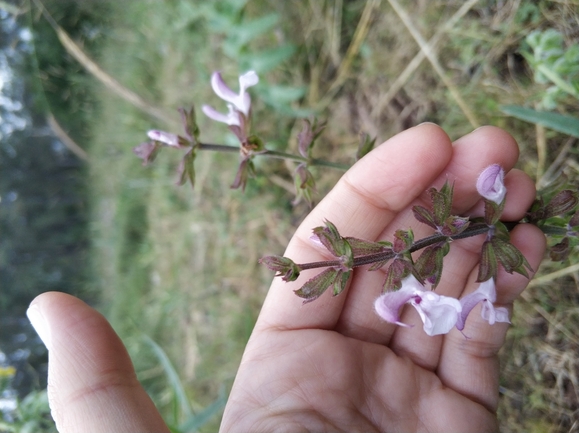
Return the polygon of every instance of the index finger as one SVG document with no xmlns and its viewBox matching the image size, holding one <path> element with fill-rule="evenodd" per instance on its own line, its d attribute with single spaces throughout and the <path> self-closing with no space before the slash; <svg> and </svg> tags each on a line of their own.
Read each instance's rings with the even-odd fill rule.
<svg viewBox="0 0 579 433">
<path fill-rule="evenodd" d="M 342 235 L 366 239 L 374 239 L 381 233 L 397 214 L 411 203 L 420 195 L 441 175 L 451 158 L 453 153 L 451 140 L 441 128 L 433 124 L 423 124 L 398 134 L 381 145 L 355 164 L 340 180 L 334 188 L 306 218 L 293 236 L 284 255 L 299 263 L 305 263 L 331 259 L 312 244 L 309 238 L 314 227 L 322 225 L 325 219 L 334 223 Z M 286 283 L 278 278 L 274 279 L 255 328 L 308 329 L 332 329 L 338 321 L 346 296 L 339 296 L 336 300 L 326 294 L 311 304 L 302 306 L 302 301 L 293 292 L 322 270 L 303 271 L 296 282 Z"/>
</svg>

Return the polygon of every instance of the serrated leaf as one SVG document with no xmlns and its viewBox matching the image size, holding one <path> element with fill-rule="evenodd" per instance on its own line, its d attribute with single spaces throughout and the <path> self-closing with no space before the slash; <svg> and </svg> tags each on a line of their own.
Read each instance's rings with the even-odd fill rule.
<svg viewBox="0 0 579 433">
<path fill-rule="evenodd" d="M 526 269 L 532 269 L 523 254 L 514 246 L 510 243 L 494 237 L 491 241 L 493 245 L 493 249 L 498 260 L 504 268 L 506 272 L 511 273 L 516 272 L 521 274 L 528 278 L 528 273 Z"/>
<path fill-rule="evenodd" d="M 439 229 L 434 219 L 434 216 L 430 210 L 420 205 L 415 205 L 412 209 L 415 219 L 422 223 L 427 225 L 435 229 Z"/>
<path fill-rule="evenodd" d="M 351 274 L 351 270 L 347 272 L 342 272 L 336 276 L 335 280 L 333 284 L 333 296 L 337 296 L 345 290 L 347 283 Z"/>
<path fill-rule="evenodd" d="M 489 240 L 483 243 L 481 250 L 481 259 L 479 265 L 479 269 L 477 278 L 477 282 L 481 282 L 489 280 L 491 278 L 496 278 L 498 265 L 497 260 L 492 243 Z"/>
<path fill-rule="evenodd" d="M 443 258 L 449 250 L 443 246 L 449 245 L 445 243 L 442 245 L 433 245 L 424 249 L 414 266 L 416 270 L 421 277 L 422 280 L 427 280 L 435 289 L 440 281 L 442 275 L 443 265 Z"/>
<path fill-rule="evenodd" d="M 343 272 L 334 268 L 328 268 L 309 280 L 299 289 L 294 291 L 296 295 L 304 299 L 304 304 L 313 301 L 323 294 L 327 289 L 335 283 L 337 278 L 340 277 Z"/>
<path fill-rule="evenodd" d="M 575 117 L 544 111 L 538 111 L 536 110 L 513 105 L 508 105 L 506 106 L 501 106 L 500 109 L 507 114 L 528 122 L 542 125 L 550 129 L 572 136 L 579 138 L 579 119 Z"/>
<path fill-rule="evenodd" d="M 344 239 L 348 242 L 352 250 L 354 257 L 362 256 L 384 252 L 390 249 L 388 246 L 381 243 L 369 241 L 351 237 L 345 237 Z"/>
<path fill-rule="evenodd" d="M 402 280 L 408 276 L 412 273 L 415 274 L 412 263 L 406 260 L 402 259 L 395 259 L 388 268 L 386 272 L 383 291 L 392 291 L 400 289 L 402 285 Z"/>
<path fill-rule="evenodd" d="M 393 249 L 395 253 L 399 254 L 408 251 L 412 247 L 414 240 L 414 235 L 412 229 L 404 230 L 399 229 L 395 232 L 394 236 Z"/>
</svg>

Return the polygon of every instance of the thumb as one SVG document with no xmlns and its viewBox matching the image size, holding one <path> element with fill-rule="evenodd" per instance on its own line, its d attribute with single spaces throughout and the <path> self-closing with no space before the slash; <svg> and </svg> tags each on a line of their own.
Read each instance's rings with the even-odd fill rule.
<svg viewBox="0 0 579 433">
<path fill-rule="evenodd" d="M 132 363 L 122 342 L 104 317 L 79 299 L 63 293 L 49 292 L 38 296 L 31 304 L 27 312 L 29 319 L 49 351 L 48 393 L 52 415 L 60 433 L 93 432 L 165 432 L 169 431 L 148 395 L 138 382 Z"/>
</svg>

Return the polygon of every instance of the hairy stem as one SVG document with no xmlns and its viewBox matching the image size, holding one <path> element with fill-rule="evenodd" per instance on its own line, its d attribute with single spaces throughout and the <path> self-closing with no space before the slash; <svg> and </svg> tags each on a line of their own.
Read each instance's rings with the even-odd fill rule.
<svg viewBox="0 0 579 433">
<path fill-rule="evenodd" d="M 391 250 L 362 256 L 355 257 L 353 267 L 361 266 L 388 260 L 396 256 Z M 462 239 L 483 234 L 489 231 L 490 227 L 486 224 L 482 223 L 475 223 L 470 226 L 464 231 L 454 236 L 450 236 L 450 239 L 455 240 Z M 417 241 L 410 247 L 410 252 L 414 252 L 435 244 L 446 240 L 448 236 L 442 235 L 437 233 Z M 324 261 L 301 264 L 296 265 L 302 270 L 318 268 L 323 267 L 338 266 L 342 263 L 338 260 Z"/>
</svg>

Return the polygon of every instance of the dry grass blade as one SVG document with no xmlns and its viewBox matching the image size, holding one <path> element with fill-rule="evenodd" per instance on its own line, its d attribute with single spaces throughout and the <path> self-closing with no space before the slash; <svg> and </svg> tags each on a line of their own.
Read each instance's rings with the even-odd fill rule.
<svg viewBox="0 0 579 433">
<path fill-rule="evenodd" d="M 392 84 L 386 93 L 374 107 L 371 114 L 374 119 L 379 115 L 406 83 L 413 73 L 426 57 L 425 51 L 420 50 Z M 454 27 L 457 23 L 479 0 L 469 0 L 460 7 L 455 13 L 443 26 L 439 27 L 428 43 L 429 50 L 434 50 L 446 32 Z"/>
<path fill-rule="evenodd" d="M 34 0 L 35 4 L 41 9 L 43 15 L 54 29 L 61 43 L 68 53 L 73 57 L 92 75 L 102 83 L 115 94 L 151 116 L 171 125 L 175 123 L 170 116 L 168 116 L 163 112 L 147 102 L 138 95 L 125 87 L 108 74 L 83 51 L 56 22 L 39 0 Z"/>
<path fill-rule="evenodd" d="M 566 336 L 568 340 L 578 345 L 579 345 L 579 340 L 564 326 L 560 322 L 555 319 L 542 307 L 535 301 L 532 298 L 527 292 L 523 292 L 522 296 L 523 300 L 529 304 L 536 311 L 552 326 Z"/>
<path fill-rule="evenodd" d="M 480 127 L 480 123 L 474 114 L 463 99 L 460 93 L 453 83 L 448 79 L 444 70 L 440 64 L 434 51 L 426 42 L 418 30 L 413 24 L 406 12 L 398 2 L 397 0 L 388 0 L 390 4 L 420 47 L 426 57 L 430 62 L 444 84 L 448 89 L 454 99 L 463 112 L 465 116 L 474 128 Z"/>
<path fill-rule="evenodd" d="M 373 12 L 380 4 L 381 0 L 369 0 L 366 4 L 359 21 L 352 40 L 349 46 L 345 56 L 338 69 L 337 76 L 324 96 L 316 108 L 321 110 L 327 106 L 346 80 L 353 60 L 358 53 L 362 44 L 368 33 Z"/>
<path fill-rule="evenodd" d="M 537 189 L 541 189 L 553 181 L 556 176 L 556 173 L 560 173 L 561 167 L 567 156 L 570 151 L 577 140 L 573 137 L 569 137 L 565 143 L 562 147 L 555 159 L 537 182 Z"/>
<path fill-rule="evenodd" d="M 563 276 L 571 274 L 575 272 L 579 272 L 579 263 L 559 270 L 543 276 L 535 278 L 528 284 L 528 287 L 533 287 L 545 284 Z"/>
<path fill-rule="evenodd" d="M 65 146 L 79 158 L 85 161 L 89 161 L 88 153 L 83 149 L 67 134 L 56 120 L 51 113 L 47 118 L 49 126 L 56 135 Z"/>
<path fill-rule="evenodd" d="M 544 173 L 546 164 L 547 154 L 547 143 L 545 131 L 545 126 L 538 124 L 535 125 L 536 137 L 537 157 L 536 178 L 535 176 L 537 186 Z"/>
</svg>

